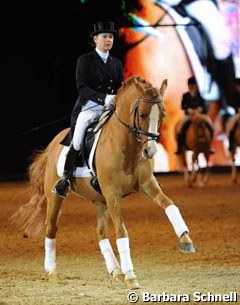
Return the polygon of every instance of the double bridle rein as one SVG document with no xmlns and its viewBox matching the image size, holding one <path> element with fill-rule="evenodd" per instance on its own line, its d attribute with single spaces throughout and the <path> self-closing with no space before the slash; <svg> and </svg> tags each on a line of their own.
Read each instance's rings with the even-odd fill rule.
<svg viewBox="0 0 240 305">
<path fill-rule="evenodd" d="M 140 102 L 142 102 L 152 104 L 158 104 L 162 102 L 162 100 L 158 99 L 152 99 L 152 100 L 141 98 L 137 98 L 132 112 L 133 116 L 133 126 L 131 126 L 123 121 L 117 114 L 115 110 L 114 109 L 114 114 L 120 123 L 126 127 L 128 129 L 129 133 L 133 135 L 137 140 L 137 141 L 141 142 L 142 145 L 151 140 L 157 141 L 159 137 L 159 133 L 151 133 L 138 127 L 137 128 L 136 119 L 139 127 L 139 116 L 140 118 L 138 106 Z M 142 140 L 141 135 L 144 135 L 148 137 L 149 138 L 145 141 Z M 162 120 L 161 123 L 162 125 Z"/>
</svg>

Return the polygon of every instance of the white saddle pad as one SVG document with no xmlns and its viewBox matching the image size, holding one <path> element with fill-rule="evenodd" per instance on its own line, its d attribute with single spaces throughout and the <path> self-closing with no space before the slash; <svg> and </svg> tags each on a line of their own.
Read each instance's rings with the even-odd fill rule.
<svg viewBox="0 0 240 305">
<path fill-rule="evenodd" d="M 101 128 L 97 133 L 95 137 L 93 145 L 90 153 L 88 162 L 89 166 L 89 168 L 86 163 L 83 167 L 76 167 L 76 168 L 73 173 L 73 177 L 91 177 L 94 175 L 95 175 L 93 168 L 93 162 L 96 149 L 99 138 L 101 132 Z M 57 165 L 57 173 L 59 177 L 62 177 L 63 175 L 66 158 L 67 154 L 69 150 L 69 147 L 65 146 L 63 146 L 61 153 L 60 153 Z"/>
</svg>

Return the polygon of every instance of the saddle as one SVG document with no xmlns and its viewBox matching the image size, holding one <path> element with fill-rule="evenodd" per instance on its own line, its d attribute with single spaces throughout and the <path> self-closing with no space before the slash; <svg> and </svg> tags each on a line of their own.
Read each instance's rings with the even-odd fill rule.
<svg viewBox="0 0 240 305">
<path fill-rule="evenodd" d="M 76 167 L 83 167 L 87 166 L 90 170 L 89 159 L 90 155 L 95 139 L 95 137 L 98 132 L 108 120 L 111 116 L 113 112 L 111 111 L 113 110 L 106 110 L 102 115 L 99 120 L 92 123 L 88 126 L 84 135 L 83 143 L 78 156 L 76 163 Z M 66 136 L 63 139 L 60 143 L 61 144 L 68 147 L 71 145 L 72 139 L 72 135 L 73 133 L 71 129 L 70 129 Z M 98 182 L 97 176 L 91 172 L 92 176 L 91 184 L 95 190 L 101 194 L 101 190 L 99 185 Z"/>
<path fill-rule="evenodd" d="M 84 135 L 83 144 L 80 150 L 76 165 L 80 167 L 84 166 L 87 163 L 88 166 L 88 160 L 94 141 L 96 133 L 99 131 L 112 115 L 112 110 L 106 110 L 98 120 L 88 125 L 88 126 Z M 69 147 L 71 143 L 72 139 L 73 131 L 70 129 L 66 136 L 63 139 L 60 143 L 61 144 Z"/>
</svg>

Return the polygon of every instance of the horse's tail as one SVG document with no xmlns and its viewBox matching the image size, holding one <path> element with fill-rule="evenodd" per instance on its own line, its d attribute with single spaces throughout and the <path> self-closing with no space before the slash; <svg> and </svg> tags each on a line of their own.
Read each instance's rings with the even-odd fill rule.
<svg viewBox="0 0 240 305">
<path fill-rule="evenodd" d="M 48 153 L 47 147 L 45 150 L 42 150 L 35 153 L 34 154 L 32 159 L 33 161 L 29 168 L 29 172 L 30 190 L 31 196 L 28 202 L 24 204 L 15 212 L 11 218 L 12 222 L 20 229 L 23 230 L 24 234 L 28 236 L 36 235 L 40 233 L 44 227 L 45 223 L 46 211 L 47 202 L 46 201 L 46 197 L 44 191 L 44 185 L 45 173 L 47 161 Z"/>
</svg>

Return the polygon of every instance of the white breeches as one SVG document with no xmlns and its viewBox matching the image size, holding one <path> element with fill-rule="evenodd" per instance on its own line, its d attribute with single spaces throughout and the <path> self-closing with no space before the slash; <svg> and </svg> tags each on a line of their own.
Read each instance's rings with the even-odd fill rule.
<svg viewBox="0 0 240 305">
<path fill-rule="evenodd" d="M 189 15 L 197 20 L 202 26 L 208 35 L 213 48 L 213 51 L 216 58 L 220 60 L 225 59 L 229 56 L 231 52 L 231 48 L 232 40 L 230 32 L 226 25 L 223 17 L 214 3 L 209 0 L 197 0 L 185 6 L 186 11 Z"/>
<path fill-rule="evenodd" d="M 79 151 L 81 147 L 84 135 L 86 130 L 89 125 L 100 118 L 103 112 L 104 108 L 105 107 L 94 102 L 89 100 L 82 108 L 82 109 L 78 116 L 73 136 L 72 143 L 75 150 Z"/>
</svg>

